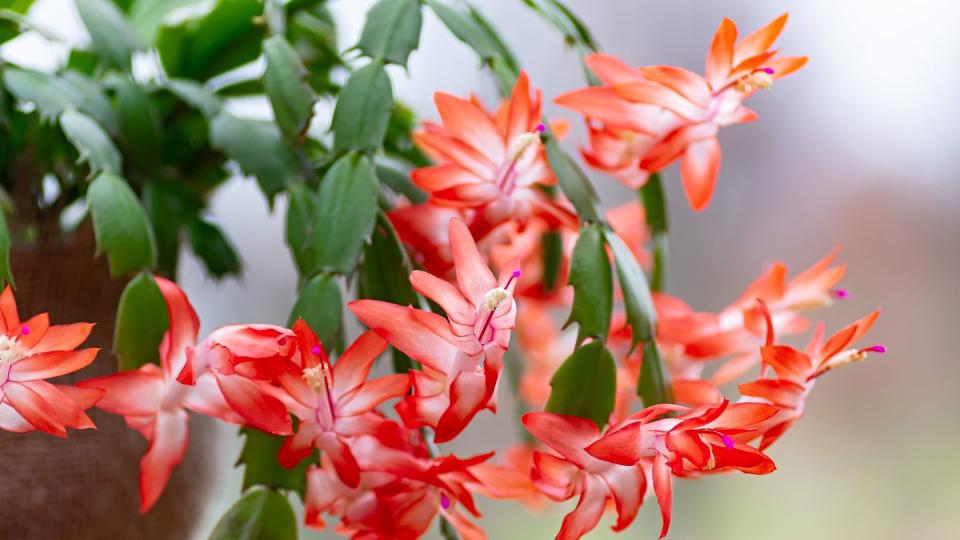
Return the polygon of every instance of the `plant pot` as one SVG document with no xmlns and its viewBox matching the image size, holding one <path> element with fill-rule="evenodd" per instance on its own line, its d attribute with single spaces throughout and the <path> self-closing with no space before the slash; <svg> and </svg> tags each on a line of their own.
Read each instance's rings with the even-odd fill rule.
<svg viewBox="0 0 960 540">
<path fill-rule="evenodd" d="M 190 422 L 190 444 L 185 459 L 173 473 L 161 499 L 147 515 L 139 514 L 139 462 L 147 447 L 143 438 L 125 425 L 122 418 L 93 409 L 88 411 L 99 429 L 71 431 L 67 440 L 38 432 L 23 434 L 0 432 L 0 518 L 4 538 L 48 540 L 55 539 L 183 539 L 190 538 L 210 496 L 214 469 L 214 432 L 211 420 L 194 416 Z M 95 245 L 91 227 L 83 227 L 69 241 L 47 236 L 31 246 L 12 246 L 11 263 L 16 284 L 15 294 L 22 318 L 41 312 L 49 312 L 53 325 L 84 321 L 97 323 L 86 345 L 102 349 L 94 363 L 80 372 L 59 378 L 56 382 L 70 383 L 116 371 L 116 360 L 111 351 L 115 312 L 125 280 L 111 280 L 105 258 L 94 258 Z"/>
</svg>

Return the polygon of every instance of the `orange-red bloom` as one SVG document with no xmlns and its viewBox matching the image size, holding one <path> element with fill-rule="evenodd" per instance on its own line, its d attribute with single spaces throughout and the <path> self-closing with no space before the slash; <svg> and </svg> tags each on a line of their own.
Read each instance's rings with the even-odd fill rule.
<svg viewBox="0 0 960 540">
<path fill-rule="evenodd" d="M 408 427 L 429 426 L 434 428 L 437 442 L 445 442 L 459 434 L 480 410 L 496 408 L 496 390 L 502 366 L 502 358 L 509 345 L 510 334 L 515 322 L 515 304 L 512 295 L 520 270 L 515 264 L 503 270 L 499 279 L 495 278 L 477 248 L 467 227 L 456 218 L 449 223 L 450 247 L 455 265 L 457 286 L 425 272 L 415 270 L 409 278 L 415 289 L 438 304 L 445 311 L 447 318 L 431 312 L 374 300 L 359 300 L 351 303 L 350 308 L 359 319 L 395 347 L 423 365 L 423 370 L 411 370 L 410 375 L 414 393 L 396 407 Z"/>
<path fill-rule="evenodd" d="M 774 81 L 799 69 L 806 63 L 806 57 L 777 57 L 778 50 L 770 50 L 788 20 L 784 14 L 737 43 L 737 28 L 731 20 L 724 19 L 714 37 L 707 59 L 705 77 L 674 66 L 651 66 L 633 69 L 607 54 L 588 57 L 588 64 L 605 86 L 578 90 L 559 97 L 557 103 L 581 113 L 589 120 L 591 145 L 583 154 L 588 164 L 613 174 L 632 187 L 643 185 L 649 172 L 657 172 L 679 159 L 681 177 L 688 200 L 694 210 L 703 210 L 708 205 L 714 189 L 721 161 L 721 150 L 717 135 L 720 127 L 756 120 L 756 113 L 743 106 L 743 101 L 759 89 L 768 88 Z"/>
<path fill-rule="evenodd" d="M 540 142 L 541 95 L 539 90 L 531 91 L 527 73 L 520 73 L 511 96 L 495 113 L 488 112 L 476 98 L 467 100 L 442 93 L 435 94 L 435 101 L 442 123 L 425 122 L 422 130 L 415 134 L 416 143 L 438 164 L 414 170 L 412 174 L 413 182 L 430 195 L 430 201 L 433 205 L 474 211 L 470 228 L 479 239 L 499 225 L 512 219 L 525 224 L 531 216 L 538 215 L 554 225 L 577 226 L 577 216 L 545 195 L 537 186 L 548 186 L 557 183 Z"/>
<path fill-rule="evenodd" d="M 0 295 L 0 429 L 20 433 L 38 430 L 61 437 L 67 437 L 66 428 L 81 429 L 94 429 L 94 424 L 84 411 L 94 405 L 102 395 L 101 391 L 49 383 L 44 380 L 77 371 L 92 363 L 100 349 L 94 348 L 74 350 L 88 338 L 93 325 L 89 323 L 50 326 L 48 314 L 43 313 L 21 322 L 12 290 L 7 286 Z"/>
<path fill-rule="evenodd" d="M 297 432 L 285 440 L 278 455 L 279 462 L 286 467 L 293 467 L 318 447 L 329 459 L 340 478 L 348 487 L 357 487 L 360 480 L 360 470 L 348 444 L 351 437 L 373 433 L 383 418 L 369 412 L 382 402 L 405 394 L 409 386 L 408 376 L 404 374 L 390 375 L 367 381 L 367 377 L 376 359 L 387 348 L 387 343 L 373 332 L 364 333 L 331 365 L 317 337 L 302 319 L 293 326 L 298 338 L 300 354 L 299 369 L 280 375 L 278 381 L 283 391 L 277 395 L 300 421 Z"/>
</svg>

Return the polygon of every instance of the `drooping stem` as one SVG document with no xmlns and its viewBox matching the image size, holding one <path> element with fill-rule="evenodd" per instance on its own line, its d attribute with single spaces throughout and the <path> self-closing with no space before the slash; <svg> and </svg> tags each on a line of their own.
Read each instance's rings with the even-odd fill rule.
<svg viewBox="0 0 960 540">
<path fill-rule="evenodd" d="M 652 173 L 647 181 L 637 192 L 644 207 L 647 226 L 650 232 L 653 249 L 653 266 L 650 278 L 650 287 L 652 291 L 659 292 L 665 290 L 668 265 L 668 221 L 666 203 L 660 173 Z"/>
</svg>

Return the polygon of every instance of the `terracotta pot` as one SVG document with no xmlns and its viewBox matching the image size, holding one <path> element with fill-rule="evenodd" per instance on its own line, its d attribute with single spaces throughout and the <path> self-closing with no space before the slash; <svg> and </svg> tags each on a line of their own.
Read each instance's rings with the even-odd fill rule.
<svg viewBox="0 0 960 540">
<path fill-rule="evenodd" d="M 15 434 L 0 431 L 0 521 L 4 538 L 48 540 L 57 539 L 189 539 L 211 493 L 214 432 L 211 420 L 194 416 L 190 422 L 190 445 L 185 460 L 174 472 L 160 501 L 146 516 L 139 513 L 139 461 L 148 446 L 139 434 L 125 426 L 122 418 L 91 409 L 90 414 L 99 429 L 71 431 L 67 440 L 41 433 Z M 102 348 L 93 365 L 56 382 L 68 383 L 116 371 L 116 358 L 110 353 L 116 306 L 124 285 L 123 280 L 111 281 L 104 257 L 94 259 L 93 233 L 87 226 L 66 242 L 56 238 L 42 240 L 33 246 L 14 246 L 10 255 L 21 318 L 48 311 L 53 324 L 86 321 L 97 323 L 87 345 Z"/>
</svg>

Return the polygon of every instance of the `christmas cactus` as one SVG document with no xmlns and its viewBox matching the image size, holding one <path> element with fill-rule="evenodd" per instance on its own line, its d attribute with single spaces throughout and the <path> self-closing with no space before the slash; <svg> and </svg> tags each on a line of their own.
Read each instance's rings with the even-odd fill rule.
<svg viewBox="0 0 960 540">
<path fill-rule="evenodd" d="M 0 276 L 8 285 L 0 298 L 0 429 L 67 436 L 68 430 L 96 428 L 85 411 L 93 407 L 121 417 L 149 443 L 140 465 L 139 483 L 141 512 L 149 512 L 186 452 L 191 412 L 241 427 L 243 491 L 210 538 L 297 538 L 292 499 L 302 500 L 305 524 L 359 539 L 419 539 L 436 523 L 444 538 L 485 539 L 475 497 L 510 499 L 532 507 L 576 499 L 555 538 L 573 540 L 593 531 L 606 511 L 616 515 L 614 530 L 626 529 L 649 498 L 660 507 L 662 538 L 670 532 L 673 481 L 726 473 L 769 474 L 777 468 L 766 450 L 802 416 L 806 400 L 821 375 L 885 348 L 859 344 L 879 314 L 875 312 L 829 335 L 819 323 L 802 350 L 780 342 L 811 327 L 806 312 L 847 295 L 836 286 L 845 272 L 834 252 L 791 278 L 783 263 L 772 264 L 720 313 L 698 311 L 665 289 L 668 272 L 666 193 L 678 189 L 665 180 L 673 163 L 692 211 L 706 210 L 721 175 L 720 127 L 757 120 L 744 101 L 804 66 L 806 57 L 783 56 L 774 44 L 787 22 L 786 14 L 742 38 L 733 22 L 724 18 L 710 42 L 704 74 L 666 65 L 634 67 L 603 51 L 582 21 L 559 0 L 522 0 L 579 51 L 585 87 L 545 98 L 480 10 L 463 0 L 378 0 L 369 11 L 354 47 L 338 50 L 335 19 L 322 0 L 75 0 L 90 41 L 51 72 L 0 62 L 0 156 L 6 217 L 0 217 Z M 299 294 L 286 325 L 232 324 L 201 335 L 197 314 L 175 278 L 183 242 L 216 278 L 242 272 L 233 243 L 205 212 L 208 196 L 234 174 L 254 179 L 271 205 L 286 212 L 285 239 L 299 276 Z M 99 350 L 83 347 L 91 324 L 51 325 L 47 314 L 19 318 L 7 252 L 11 244 L 50 234 L 73 235 L 89 221 L 114 279 L 127 282 L 116 312 L 115 353 L 120 371 L 67 386 L 46 381 L 89 366 Z M 504 98 L 492 107 L 474 97 L 435 93 L 436 114 L 421 122 L 393 95 L 390 66 L 404 68 L 418 45 L 425 11 L 473 50 Z M 442 445 L 461 437 L 477 416 L 494 415 L 523 442 L 459 456 Z M 57 42 L 57 32 L 25 17 L 28 1 L 5 2 L 0 13 L 0 41 L 31 30 Z M 605 210 L 579 161 L 636 191 L 634 202 Z M 266 97 L 274 115 L 270 122 L 243 118 L 229 105 L 241 96 Z M 576 142 L 565 119 L 543 117 L 544 98 L 583 117 L 588 139 Z M 518 415 L 498 413 L 498 395 L 514 393 Z M 345 332 L 350 314 L 367 329 L 355 337 Z M 579 157 L 563 149 L 581 142 Z"/>
</svg>

